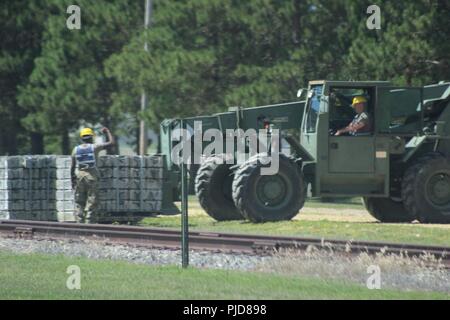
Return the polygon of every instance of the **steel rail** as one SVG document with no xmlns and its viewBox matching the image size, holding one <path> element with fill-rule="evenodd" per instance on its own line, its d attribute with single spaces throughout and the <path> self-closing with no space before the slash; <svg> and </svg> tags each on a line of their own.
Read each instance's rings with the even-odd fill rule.
<svg viewBox="0 0 450 320">
<path fill-rule="evenodd" d="M 450 267 L 450 247 L 367 241 L 353 241 L 334 239 L 326 239 L 306 237 L 294 237 L 244 234 L 191 231 L 189 235 L 190 248 L 197 250 L 223 251 L 250 254 L 270 254 L 279 249 L 286 249 L 305 250 L 310 247 L 321 249 L 332 250 L 338 253 L 349 254 L 358 254 L 364 252 L 371 254 L 379 253 L 401 255 L 411 257 L 415 256 L 430 255 L 442 260 L 443 264 Z M 0 220 L 0 232 L 14 237 L 25 238 L 77 239 L 81 237 L 99 240 L 104 240 L 110 243 L 118 243 L 131 244 L 140 246 L 179 249 L 181 245 L 181 231 L 175 229 L 155 228 L 131 226 L 82 224 L 36 221 L 12 220 Z"/>
</svg>

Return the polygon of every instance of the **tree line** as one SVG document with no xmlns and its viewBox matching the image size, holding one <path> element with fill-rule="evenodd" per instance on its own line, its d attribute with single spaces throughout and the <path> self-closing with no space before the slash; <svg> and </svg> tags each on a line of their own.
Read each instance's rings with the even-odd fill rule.
<svg viewBox="0 0 450 320">
<path fill-rule="evenodd" d="M 81 125 L 98 123 L 111 127 L 116 134 L 138 137 L 138 120 L 143 119 L 157 131 L 161 119 L 208 114 L 225 110 L 230 106 L 252 106 L 295 100 L 297 89 L 316 79 L 355 80 L 389 80 L 398 85 L 423 85 L 450 79 L 450 2 L 443 0 L 426 0 L 402 1 L 377 0 L 380 11 L 380 29 L 368 29 L 366 22 L 370 15 L 366 11 L 373 1 L 356 0 L 153 0 L 152 26 L 146 32 L 143 25 L 145 4 L 143 0 L 55 0 L 2 1 L 0 8 L 0 155 L 15 154 L 69 153 L 76 139 L 75 133 Z M 81 30 L 71 30 L 66 27 L 67 9 L 73 3 L 81 8 Z M 146 112 L 140 112 L 140 96 L 143 90 L 147 91 L 150 103 Z M 148 53 L 143 50 L 145 40 L 150 48 Z M 121 125 L 126 118 L 128 125 Z"/>
</svg>

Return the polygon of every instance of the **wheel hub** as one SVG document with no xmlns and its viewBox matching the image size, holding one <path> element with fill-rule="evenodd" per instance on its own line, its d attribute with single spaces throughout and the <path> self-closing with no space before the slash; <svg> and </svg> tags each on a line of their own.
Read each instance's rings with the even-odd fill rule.
<svg viewBox="0 0 450 320">
<path fill-rule="evenodd" d="M 286 183 L 283 178 L 278 175 L 273 176 L 261 176 L 257 184 L 256 192 L 259 200 L 266 206 L 276 206 L 283 202 L 285 198 L 287 188 Z"/>
<path fill-rule="evenodd" d="M 445 206 L 450 205 L 450 176 L 445 173 L 436 174 L 430 178 L 427 184 L 427 194 L 430 201 L 434 204 L 438 206 Z"/>
</svg>

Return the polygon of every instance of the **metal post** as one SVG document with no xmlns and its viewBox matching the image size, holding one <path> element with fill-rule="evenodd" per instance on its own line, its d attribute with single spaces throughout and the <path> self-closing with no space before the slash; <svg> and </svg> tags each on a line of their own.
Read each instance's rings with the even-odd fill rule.
<svg viewBox="0 0 450 320">
<path fill-rule="evenodd" d="M 147 130 L 145 122 L 145 120 L 141 119 L 140 122 L 140 129 L 139 150 L 139 154 L 143 156 L 146 155 L 147 151 Z M 147 96 L 145 91 L 144 89 L 141 98 L 141 113 L 143 114 L 147 107 Z"/>
<path fill-rule="evenodd" d="M 184 154 L 182 156 L 183 158 L 181 166 L 182 198 L 181 196 L 182 215 L 182 219 L 181 223 L 182 227 L 182 267 L 186 269 L 189 265 L 189 240 L 188 217 L 188 192 L 187 175 L 187 171 Z M 184 130 L 185 126 L 184 120 L 181 120 L 181 129 Z M 182 141 L 188 137 L 183 136 Z"/>
<path fill-rule="evenodd" d="M 146 124 L 144 120 L 140 120 L 140 129 L 139 150 L 139 154 L 144 156 L 147 152 L 147 145 L 148 141 Z M 150 21 L 152 10 L 152 4 L 151 0 L 146 0 L 145 7 L 145 30 L 147 30 L 150 25 Z M 148 103 L 147 95 L 144 88 L 142 93 L 141 100 L 141 113 L 144 113 L 147 107 Z M 148 45 L 147 40 L 145 40 L 144 47 L 145 52 L 148 52 Z M 144 38 L 147 39 L 147 37 Z"/>
</svg>

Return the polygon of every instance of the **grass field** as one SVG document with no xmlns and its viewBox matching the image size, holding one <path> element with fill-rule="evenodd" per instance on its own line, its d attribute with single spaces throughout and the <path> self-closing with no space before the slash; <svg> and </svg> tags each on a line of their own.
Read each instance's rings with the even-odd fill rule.
<svg viewBox="0 0 450 320">
<path fill-rule="evenodd" d="M 353 201 L 348 203 L 323 203 L 312 201 L 306 203 L 305 207 L 294 220 L 274 223 L 255 224 L 244 221 L 218 222 L 208 216 L 199 205 L 195 197 L 189 197 L 189 225 L 194 230 L 204 230 L 222 232 L 227 232 L 280 235 L 307 236 L 359 240 L 364 240 L 441 245 L 450 245 L 450 225 L 424 225 L 415 223 L 405 224 L 384 224 L 376 222 L 365 210 L 360 202 Z M 181 228 L 180 215 L 175 216 L 161 216 L 144 219 L 142 225 L 158 227 L 164 227 Z"/>
<path fill-rule="evenodd" d="M 156 267 L 112 261 L 99 261 L 80 258 L 71 258 L 59 256 L 35 255 L 18 255 L 0 251 L 0 299 L 180 299 L 184 300 L 195 299 L 353 299 L 450 299 L 449 295 L 443 293 L 425 292 L 411 292 L 383 290 L 369 290 L 362 286 L 348 284 L 340 282 L 285 276 L 272 275 L 261 273 L 252 273 L 191 269 L 183 270 L 177 267 Z M 68 290 L 66 286 L 68 275 L 66 271 L 69 265 L 78 265 L 81 270 L 81 290 Z"/>
</svg>

